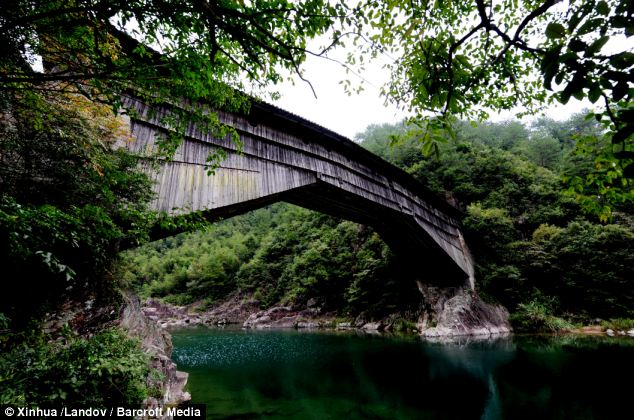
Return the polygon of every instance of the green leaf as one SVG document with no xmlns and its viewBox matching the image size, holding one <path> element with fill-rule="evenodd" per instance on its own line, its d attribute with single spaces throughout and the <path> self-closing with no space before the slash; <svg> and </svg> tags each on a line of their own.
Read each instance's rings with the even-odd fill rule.
<svg viewBox="0 0 634 420">
<path fill-rule="evenodd" d="M 570 50 L 576 52 L 580 52 L 585 51 L 588 47 L 588 45 L 584 42 L 577 38 L 575 38 L 570 41 L 568 46 Z"/>
<path fill-rule="evenodd" d="M 620 81 L 620 82 L 616 84 L 612 90 L 612 94 L 613 98 L 614 101 L 618 101 L 625 97 L 627 95 L 628 91 L 629 85 L 627 81 Z"/>
<path fill-rule="evenodd" d="M 604 18 L 593 18 L 595 19 L 591 19 L 586 22 L 578 29 L 577 34 L 580 35 L 584 35 L 594 31 L 604 22 Z"/>
<path fill-rule="evenodd" d="M 622 70 L 631 67 L 634 63 L 634 53 L 630 52 L 624 52 L 615 56 L 610 60 L 610 64 L 614 67 Z"/>
<path fill-rule="evenodd" d="M 630 123 L 628 124 L 627 124 L 616 132 L 612 137 L 612 144 L 616 144 L 621 143 L 628 139 L 633 133 L 634 135 L 634 123 Z"/>
<path fill-rule="evenodd" d="M 604 16 L 608 16 L 610 9 L 606 1 L 601 0 L 603 1 L 598 2 L 596 6 L 596 11 L 600 14 Z"/>
<path fill-rule="evenodd" d="M 547 25 L 546 32 L 546 37 L 552 39 L 563 38 L 566 34 L 566 30 L 564 26 L 558 23 L 550 23 Z"/>
<path fill-rule="evenodd" d="M 567 104 L 570 98 L 571 94 L 565 90 L 561 92 L 560 92 L 558 96 L 558 98 L 559 102 L 565 105 L 566 104 Z"/>
<path fill-rule="evenodd" d="M 552 90 L 551 84 L 552 80 L 558 72 L 560 64 L 559 57 L 561 50 L 561 46 L 560 46 L 547 52 L 544 58 L 541 63 L 541 67 L 544 78 L 544 87 L 549 90 Z"/>
<path fill-rule="evenodd" d="M 569 96 L 574 95 L 581 91 L 584 88 L 586 80 L 585 76 L 585 72 L 577 71 L 573 77 L 573 78 L 564 89 L 564 92 L 567 92 Z"/>
<path fill-rule="evenodd" d="M 594 55 L 599 52 L 602 48 L 608 41 L 611 38 L 608 36 L 602 36 L 591 44 L 586 50 L 586 54 L 585 52 L 586 57 L 588 57 Z"/>
<path fill-rule="evenodd" d="M 596 103 L 599 98 L 600 98 L 602 91 L 601 87 L 597 84 L 594 84 L 590 89 L 588 93 L 588 99 L 589 99 L 591 103 Z"/>
<path fill-rule="evenodd" d="M 581 101 L 582 100 L 584 99 L 585 95 L 583 91 L 584 90 L 580 90 L 576 92 L 573 95 L 576 99 Z"/>
<path fill-rule="evenodd" d="M 568 23 L 568 29 L 571 33 L 574 30 L 581 21 L 584 16 L 584 15 L 578 12 L 576 13 L 575 13 L 569 18 Z"/>
</svg>

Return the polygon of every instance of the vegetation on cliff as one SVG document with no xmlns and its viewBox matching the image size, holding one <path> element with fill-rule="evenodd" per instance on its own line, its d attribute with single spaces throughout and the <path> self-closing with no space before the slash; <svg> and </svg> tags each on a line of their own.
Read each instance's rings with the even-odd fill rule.
<svg viewBox="0 0 634 420">
<path fill-rule="evenodd" d="M 150 392 L 146 385 L 146 377 L 150 373 L 148 356 L 139 350 L 137 341 L 131 339 L 118 329 L 106 329 L 89 338 L 76 337 L 68 328 L 64 337 L 53 343 L 48 343 L 44 336 L 31 336 L 12 347 L 0 356 L 0 376 L 3 386 L 0 395 L 0 403 L 15 406 L 47 406 L 60 407 L 68 403 L 77 406 L 101 407 L 139 404 Z"/>
<path fill-rule="evenodd" d="M 234 292 L 254 297 L 263 309 L 278 305 L 306 305 L 309 299 L 315 299 L 314 305 L 323 310 L 354 314 L 364 311 L 377 316 L 415 307 L 421 303 L 414 281 L 408 281 L 391 251 L 372 229 L 351 222 L 339 220 L 290 205 L 281 203 L 210 226 L 207 231 L 181 235 L 152 243 L 127 253 L 125 278 L 128 283 L 139 285 L 141 296 L 156 296 L 174 304 L 185 304 L 204 299 L 210 304 Z"/>
<path fill-rule="evenodd" d="M 125 127 L 109 109 L 72 94 L 44 94 L 28 92 L 0 92 L 0 261 L 7 284 L 0 300 L 0 399 L 1 403 L 22 406 L 58 405 L 64 402 L 91 405 L 140 403 L 147 393 L 145 378 L 148 372 L 148 361 L 137 343 L 112 326 L 120 307 L 119 283 L 112 275 L 120 247 L 127 244 L 137 244 L 145 239 L 154 216 L 145 207 L 151 194 L 148 178 L 137 170 L 137 159 L 111 147 L 115 139 L 126 138 Z M 54 314 L 71 322 L 64 327 L 60 324 L 44 333 L 42 322 L 49 321 Z M 84 304 L 90 307 L 73 318 L 70 307 Z"/>
</svg>

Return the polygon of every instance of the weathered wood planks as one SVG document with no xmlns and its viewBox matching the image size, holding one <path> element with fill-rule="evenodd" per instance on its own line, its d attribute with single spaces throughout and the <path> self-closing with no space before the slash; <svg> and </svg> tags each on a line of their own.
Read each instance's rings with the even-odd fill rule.
<svg viewBox="0 0 634 420">
<path fill-rule="evenodd" d="M 236 145 L 227 139 L 217 139 L 191 125 L 183 143 L 176 152 L 174 159 L 152 172 L 157 197 L 153 205 L 157 210 L 175 214 L 197 211 L 213 212 L 216 216 L 233 215 L 273 201 L 282 200 L 372 225 L 398 250 L 414 263 L 428 268 L 433 277 L 446 276 L 446 282 L 458 285 L 462 282 L 473 288 L 473 262 L 461 234 L 458 212 L 426 189 L 409 175 L 367 151 L 355 143 L 317 125 L 273 106 L 254 102 L 249 116 L 220 112 L 219 119 L 237 129 L 243 144 L 242 153 L 237 153 Z M 136 140 L 125 145 L 131 151 L 145 156 L 156 147 L 156 134 L 165 130 L 158 117 L 150 117 L 147 106 L 135 98 L 126 97 L 125 104 L 137 110 L 137 116 L 130 126 Z M 224 149 L 228 155 L 212 177 L 207 175 L 205 165 L 208 154 L 216 147 Z M 433 278 L 428 280 L 443 282 L 443 279 Z"/>
</svg>

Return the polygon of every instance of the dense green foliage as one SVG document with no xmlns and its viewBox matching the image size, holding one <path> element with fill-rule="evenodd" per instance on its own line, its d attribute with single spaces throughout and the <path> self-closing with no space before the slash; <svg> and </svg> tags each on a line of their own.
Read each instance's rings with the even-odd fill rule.
<svg viewBox="0 0 634 420">
<path fill-rule="evenodd" d="M 259 1 L 255 3 L 238 1 L 218 2 L 135 0 L 130 1 L 102 0 L 6 0 L 0 12 L 0 163 L 0 261 L 9 277 L 33 279 L 19 283 L 1 298 L 0 309 L 15 323 L 21 323 L 71 294 L 90 290 L 99 296 L 112 289 L 106 280 L 114 257 L 122 244 L 136 244 L 147 236 L 150 218 L 144 207 L 148 199 L 148 181 L 134 170 L 136 161 L 123 153 L 111 150 L 113 139 L 126 140 L 125 128 L 117 132 L 111 111 L 134 112 L 123 108 L 122 94 L 132 92 L 149 105 L 181 104 L 158 117 L 173 130 L 159 142 L 159 152 L 170 158 L 186 128 L 195 122 L 199 128 L 221 137 L 230 134 L 238 141 L 235 131 L 217 121 L 217 109 L 245 110 L 248 101 L 244 92 L 255 94 L 263 87 L 279 82 L 287 72 L 301 73 L 299 67 L 305 58 L 307 40 L 325 31 L 336 21 L 344 18 L 337 8 L 319 0 L 288 2 L 284 0 Z M 209 155 L 210 172 L 222 152 Z M 189 108 L 183 99 L 198 105 Z"/>
<path fill-rule="evenodd" d="M 577 202 L 561 182 L 561 173 L 582 172 L 590 159 L 575 154 L 572 145 L 577 133 L 597 131 L 596 125 L 577 117 L 562 123 L 542 119 L 530 130 L 512 122 L 485 125 L 482 129 L 463 124 L 457 131 L 458 143 L 444 145 L 438 158 L 425 158 L 413 140 L 403 143 L 386 156 L 440 193 L 445 194 L 466 212 L 464 226 L 467 239 L 477 263 L 478 287 L 481 293 L 503 303 L 513 311 L 524 312 L 530 319 L 535 313 L 556 314 L 585 319 L 592 317 L 631 317 L 634 299 L 631 289 L 634 263 L 634 236 L 631 204 L 614 207 L 614 217 L 611 224 L 603 224 L 583 214 Z M 548 137 L 553 146 L 552 158 L 547 161 L 526 152 L 532 149 L 544 151 L 533 143 Z M 369 130 L 368 148 L 378 152 L 382 150 L 381 142 L 372 137 L 373 130 Z"/>
<path fill-rule="evenodd" d="M 454 117 L 485 119 L 489 112 L 522 107 L 525 112 L 532 113 L 555 101 L 565 104 L 573 97 L 579 100 L 587 99 L 598 107 L 589 116 L 601 122 L 608 134 L 608 141 L 602 142 L 595 136 L 575 138 L 579 147 L 595 157 L 593 170 L 583 178 L 575 178 L 573 186 L 588 210 L 607 216 L 612 204 L 634 200 L 634 87 L 632 42 L 634 9 L 632 0 L 573 0 L 563 3 L 553 0 L 535 2 L 531 0 L 491 2 L 482 0 L 437 2 L 423 1 L 401 2 L 368 0 L 361 2 L 352 12 L 351 23 L 361 35 L 359 45 L 348 57 L 348 65 L 362 67 L 368 56 L 388 55 L 385 67 L 391 69 L 391 78 L 382 91 L 387 99 L 412 112 L 414 124 L 424 128 L 413 133 L 430 149 L 443 137 L 430 127 L 450 131 Z M 597 195 L 611 204 L 604 205 L 595 203 Z"/>
<path fill-rule="evenodd" d="M 60 97 L 26 93 L 2 95 L 7 113 L 0 123 L 1 136 L 0 141 L 0 261 L 7 279 L 23 279 L 6 288 L 0 301 L 0 310 L 17 324 L 25 325 L 31 317 L 41 315 L 64 298 L 92 292 L 100 297 L 113 288 L 108 272 L 121 244 L 135 244 L 145 239 L 152 218 L 145 208 L 150 195 L 148 178 L 136 169 L 137 160 L 121 151 L 113 150 L 111 146 L 118 132 L 120 123 L 102 108 L 72 95 Z"/>
<path fill-rule="evenodd" d="M 352 38 L 353 44 L 344 66 L 362 73 L 368 59 L 385 54 L 392 77 L 383 90 L 386 99 L 414 112 L 414 123 L 435 129 L 415 131 L 429 153 L 443 137 L 439 129 L 450 131 L 454 117 L 486 117 L 489 110 L 511 109 L 519 105 L 532 112 L 555 101 L 567 103 L 571 97 L 602 104 L 593 114 L 608 133 L 607 141 L 598 141 L 598 136 L 580 136 L 574 139 L 579 148 L 595 158 L 591 172 L 570 178 L 570 186 L 587 209 L 608 218 L 613 204 L 634 200 L 634 171 L 633 78 L 634 54 L 628 48 L 632 30 L 632 1 L 577 0 L 561 4 L 553 0 L 543 2 L 506 0 L 498 4 L 477 0 L 465 2 L 404 2 L 365 0 L 352 5 L 345 1 L 312 0 L 292 3 L 287 0 L 200 2 L 190 0 L 171 3 L 155 0 L 73 0 L 6 0 L 0 15 L 0 86 L 1 90 L 72 91 L 109 104 L 116 110 L 122 107 L 120 93 L 132 90 L 148 104 L 181 103 L 184 97 L 200 106 L 178 109 L 159 117 L 175 131 L 163 139 L 161 152 L 170 157 L 188 125 L 194 121 L 201 127 L 223 137 L 230 133 L 238 143 L 237 133 L 217 120 L 215 110 L 222 107 L 235 110 L 249 107 L 244 92 L 255 95 L 293 73 L 303 80 L 301 66 L 307 54 L 323 56 Z M 554 143 L 541 139 L 540 158 L 545 165 L 551 159 Z M 325 43 L 321 49 L 308 51 L 307 41 L 321 36 Z M 209 156 L 210 172 L 224 155 L 218 150 Z M 39 56 L 48 73 L 33 65 Z"/>
<path fill-rule="evenodd" d="M 576 320 L 634 316 L 634 297 L 631 286 L 634 263 L 634 235 L 630 205 L 616 206 L 611 224 L 603 224 L 583 213 L 578 203 L 561 182 L 561 173 L 581 172 L 590 159 L 574 154 L 574 136 L 584 132 L 595 132 L 600 129 L 596 123 L 576 116 L 565 122 L 542 119 L 530 127 L 511 121 L 474 127 L 468 124 L 458 124 L 458 143 L 444 143 L 437 158 L 426 157 L 416 140 L 392 137 L 407 131 L 404 125 L 371 127 L 359 136 L 365 147 L 405 169 L 422 182 L 465 212 L 464 226 L 466 237 L 477 263 L 476 284 L 481 295 L 504 304 L 512 310 L 520 327 L 554 329 L 569 325 L 555 315 Z M 205 298 L 216 300 L 236 291 L 255 296 L 263 307 L 283 303 L 304 305 L 311 298 L 319 300 L 327 308 L 350 314 L 370 310 L 380 314 L 411 308 L 420 297 L 411 278 L 399 271 L 397 258 L 371 229 L 299 209 L 278 205 L 223 222 L 208 231 L 169 239 L 149 245 L 128 255 L 129 280 L 140 284 L 145 295 L 163 297 L 169 301 L 182 304 Z M 545 138 L 552 146 L 548 159 L 543 158 L 541 144 Z"/>
<path fill-rule="evenodd" d="M 46 81 L 73 84 L 86 89 L 86 94 L 101 95 L 112 101 L 131 82 L 137 89 L 147 89 L 163 99 L 185 97 L 194 100 L 204 98 L 220 103 L 232 95 L 228 85 L 244 90 L 253 84 L 275 83 L 281 79 L 283 69 L 297 71 L 305 58 L 306 40 L 323 32 L 338 18 L 335 8 L 319 0 L 291 2 L 285 0 L 202 2 L 193 1 L 167 2 L 156 0 L 78 0 L 70 1 L 44 0 L 6 0 L 0 16 L 0 29 L 3 51 L 8 59 L 0 65 L 0 85 L 10 89 L 31 88 L 44 89 Z M 44 73 L 28 66 L 27 60 L 34 60 L 37 54 L 56 67 L 50 73 Z M 153 52 L 160 48 L 160 56 Z"/>
<path fill-rule="evenodd" d="M 633 317 L 634 300 L 630 284 L 634 265 L 632 207 L 622 203 L 632 199 L 632 53 L 607 53 L 603 48 L 614 34 L 631 35 L 631 0 L 571 2 L 567 13 L 557 13 L 552 0 L 540 6 L 525 0 L 519 9 L 481 2 L 469 3 L 363 2 L 352 9 L 344 2 L 267 0 L 218 2 L 137 0 L 6 0 L 0 11 L 0 266 L 12 287 L 4 287 L 0 303 L 1 385 L 0 402 L 23 405 L 66 402 L 105 405 L 138 403 L 146 394 L 147 361 L 132 342 L 116 331 L 102 331 L 89 339 L 67 335 L 54 343 L 19 335 L 65 300 L 95 297 L 98 305 L 116 294 L 117 283 L 112 273 L 119 249 L 145 241 L 155 217 L 145 207 L 150 197 L 148 178 L 138 172 L 136 159 L 112 147 L 115 140 L 125 140 L 127 127 L 113 115 L 122 110 L 121 92 L 133 92 L 149 105 L 181 104 L 160 118 L 174 130 L 159 143 L 164 156 L 171 157 L 185 129 L 193 123 L 217 136 L 238 135 L 215 118 L 217 108 L 245 111 L 249 102 L 241 90 L 255 95 L 293 71 L 300 76 L 308 39 L 327 33 L 331 44 L 314 54 L 323 55 L 346 36 L 366 35 L 372 52 L 399 51 L 392 65 L 393 77 L 384 94 L 414 111 L 430 110 L 444 115 L 442 120 L 417 119 L 418 128 L 374 127 L 362 136 L 367 147 L 406 170 L 466 212 L 465 230 L 478 264 L 478 286 L 481 294 L 508 305 L 520 327 L 557 329 L 567 324 L 558 317 Z M 391 251 L 370 228 L 280 205 L 214 226 L 205 232 L 165 239 L 127 255 L 125 279 L 146 294 L 181 304 L 201 300 L 215 302 L 235 292 L 256 298 L 263 308 L 278 304 L 314 306 L 341 314 L 378 316 L 419 309 L 420 294 Z M 605 101 L 606 110 L 595 115 L 602 126 L 578 119 L 566 126 L 546 119 L 529 129 L 516 122 L 471 127 L 453 119 L 468 114 L 473 107 L 508 108 L 518 103 L 534 108 L 555 98 L 565 103 L 571 97 Z M 603 216 L 612 224 L 599 224 L 583 215 L 574 199 Z M 474 24 L 463 34 L 455 34 L 457 20 Z M 559 178 L 565 178 L 577 197 L 565 193 Z M 539 63 L 541 84 L 529 72 Z M 209 155 L 210 170 L 223 154 Z M 449 125 L 458 145 L 447 143 Z M 543 32 L 536 46 L 525 41 Z M 189 108 L 182 98 L 201 105 Z"/>
<path fill-rule="evenodd" d="M 170 303 L 186 304 L 203 299 L 210 304 L 238 291 L 244 295 L 253 296 L 264 309 L 277 304 L 300 305 L 305 306 L 309 299 L 316 299 L 315 304 L 325 310 L 357 315 L 363 311 L 376 316 L 408 309 L 418 301 L 413 281 L 403 281 L 404 275 L 399 268 L 398 262 L 389 249 L 371 229 L 346 221 L 341 221 L 286 204 L 276 205 L 219 223 L 202 232 L 181 235 L 152 243 L 127 253 L 125 277 L 129 283 L 140 285 L 141 295 L 162 297 Z"/>
<path fill-rule="evenodd" d="M 145 209 L 150 196 L 149 179 L 138 171 L 136 159 L 113 147 L 115 141 L 127 141 L 130 129 L 116 117 L 118 112 L 133 114 L 134 110 L 123 108 L 122 94 L 133 94 L 149 105 L 180 104 L 158 118 L 173 130 L 159 141 L 159 153 L 169 159 L 187 127 L 193 123 L 219 137 L 230 135 L 238 141 L 235 131 L 217 121 L 216 109 L 245 110 L 249 101 L 243 91 L 253 94 L 291 72 L 301 73 L 299 67 L 305 57 L 306 40 L 326 30 L 336 17 L 334 8 L 321 1 L 289 2 L 282 0 L 251 2 L 219 2 L 135 0 L 122 2 L 115 0 L 5 0 L 0 9 L 0 260 L 6 282 L 0 302 L 2 357 L 2 402 L 29 404 L 69 402 L 90 404 L 139 403 L 146 361 L 138 358 L 120 334 L 102 333 L 89 340 L 73 339 L 64 345 L 19 340 L 21 331 L 40 328 L 36 322 L 59 310 L 61 302 L 94 299 L 97 308 L 116 298 L 119 284 L 112 274 L 119 250 L 145 241 L 157 217 Z M 210 173 L 223 153 L 212 153 L 208 158 Z M 200 267 L 201 276 L 221 259 Z M 200 106 L 187 107 L 186 99 Z"/>
<path fill-rule="evenodd" d="M 632 4 L 630 0 L 607 2 L 602 0 L 572 1 L 562 5 L 555 1 L 506 1 L 495 3 L 478 0 L 463 2 L 431 2 L 424 1 L 402 2 L 367 0 L 354 9 L 351 20 L 369 40 L 349 60 L 354 63 L 360 54 L 393 54 L 396 58 L 387 64 L 392 72 L 392 78 L 385 90 L 390 99 L 418 112 L 426 111 L 464 116 L 521 105 L 531 110 L 555 99 L 565 103 L 573 96 L 578 99 L 588 97 L 593 103 L 602 98 L 612 111 L 630 103 L 633 97 L 630 70 L 634 62 L 626 41 L 621 45 L 606 45 L 612 37 L 623 41 L 634 34 L 631 24 Z"/>
<path fill-rule="evenodd" d="M 193 0 L 170 2 L 159 0 L 72 0 L 5 0 L 0 11 L 0 89 L 4 91 L 75 92 L 93 100 L 108 104 L 114 110 L 134 114 L 135 109 L 127 109 L 121 94 L 131 92 L 149 105 L 180 104 L 170 107 L 171 113 L 155 113 L 158 119 L 173 130 L 160 141 L 161 155 L 170 158 L 189 125 L 195 123 L 202 129 L 220 137 L 230 135 L 239 144 L 237 132 L 217 119 L 217 109 L 246 111 L 249 101 L 247 94 L 257 96 L 293 73 L 302 78 L 300 67 L 307 54 L 306 41 L 326 32 L 335 22 L 343 19 L 341 9 L 321 0 L 290 2 L 286 0 L 202 2 Z M 224 153 L 218 149 L 208 155 L 211 172 Z M 340 36 L 333 33 L 332 37 L 335 41 Z M 328 48 L 315 54 L 324 54 Z"/>
<path fill-rule="evenodd" d="M 74 406 L 97 407 L 124 405 L 138 405 L 147 395 L 146 378 L 149 372 L 148 358 L 139 347 L 139 343 L 126 337 L 125 334 L 115 329 L 103 331 L 88 339 L 68 335 L 63 340 L 49 343 L 42 337 L 31 338 L 0 354 L 0 404 L 41 407 L 52 406 L 59 408 L 69 402 Z"/>
</svg>

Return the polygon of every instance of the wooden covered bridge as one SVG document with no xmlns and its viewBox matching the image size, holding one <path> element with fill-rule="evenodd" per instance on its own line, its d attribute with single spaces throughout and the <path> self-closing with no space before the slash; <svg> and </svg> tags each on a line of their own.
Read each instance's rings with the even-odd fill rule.
<svg viewBox="0 0 634 420">
<path fill-rule="evenodd" d="M 157 195 L 153 205 L 156 210 L 172 213 L 203 211 L 205 216 L 212 219 L 225 218 L 253 210 L 277 201 L 283 201 L 373 227 L 423 282 L 440 286 L 473 287 L 473 262 L 460 230 L 460 213 L 427 189 L 410 175 L 340 135 L 286 111 L 265 103 L 253 102 L 248 115 L 219 112 L 220 121 L 237 129 L 243 144 L 241 153 L 229 138 L 219 139 L 192 129 L 171 160 L 152 172 Z M 138 112 L 131 122 L 131 128 L 136 140 L 128 143 L 127 148 L 133 152 L 144 153 L 155 146 L 155 134 L 164 129 L 145 104 L 133 98 L 126 98 L 127 105 Z M 217 147 L 223 148 L 228 156 L 212 176 L 207 175 L 206 160 L 211 149 Z"/>
</svg>

